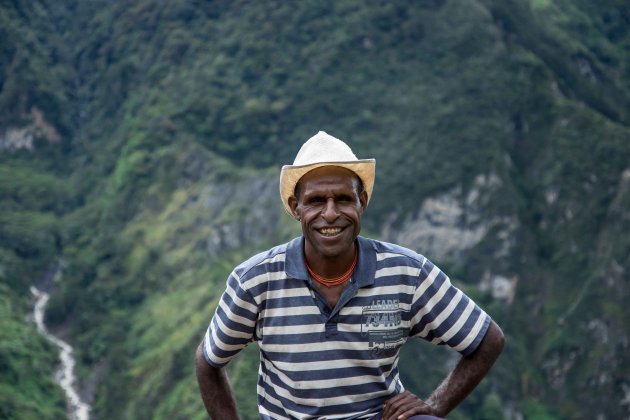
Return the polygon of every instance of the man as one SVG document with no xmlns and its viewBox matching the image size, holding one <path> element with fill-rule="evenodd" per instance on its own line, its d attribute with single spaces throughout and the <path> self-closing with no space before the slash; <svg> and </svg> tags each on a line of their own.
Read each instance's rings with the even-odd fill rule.
<svg viewBox="0 0 630 420">
<path fill-rule="evenodd" d="M 303 236 L 251 258 L 233 271 L 196 357 L 198 383 L 206 409 L 214 420 L 238 419 L 236 403 L 223 367 L 246 345 L 255 340 L 260 348 L 258 403 L 261 419 L 432 419 L 445 416 L 467 396 L 486 374 L 502 350 L 504 342 L 501 330 L 488 315 L 451 284 L 447 276 L 423 256 L 404 248 L 359 236 L 362 216 L 372 195 L 375 172 L 375 160 L 358 160 L 345 143 L 320 131 L 302 146 L 292 166 L 283 166 L 280 177 L 280 193 L 284 207 L 301 225 Z M 426 400 L 405 390 L 399 378 L 398 357 L 400 347 L 411 337 L 419 337 L 437 344 L 447 344 L 463 355 L 453 370 Z M 420 365 L 416 374 L 423 375 Z"/>
</svg>

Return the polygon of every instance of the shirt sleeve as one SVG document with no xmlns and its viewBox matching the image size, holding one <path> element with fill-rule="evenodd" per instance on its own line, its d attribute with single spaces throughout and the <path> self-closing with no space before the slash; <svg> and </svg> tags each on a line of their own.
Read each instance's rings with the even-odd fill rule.
<svg viewBox="0 0 630 420">
<path fill-rule="evenodd" d="M 243 288 L 236 273 L 232 272 L 227 281 L 226 288 L 221 298 L 205 335 L 203 348 L 206 361 L 211 365 L 218 368 L 225 366 L 232 358 L 253 340 L 258 316 L 258 306 L 249 292 Z"/>
<path fill-rule="evenodd" d="M 464 355 L 469 355 L 476 349 L 485 335 L 490 324 L 491 318 L 467 296 L 460 290 L 451 284 L 447 275 L 425 258 L 419 275 L 418 284 L 414 294 L 410 335 L 422 338 L 435 344 L 445 344 Z"/>
</svg>

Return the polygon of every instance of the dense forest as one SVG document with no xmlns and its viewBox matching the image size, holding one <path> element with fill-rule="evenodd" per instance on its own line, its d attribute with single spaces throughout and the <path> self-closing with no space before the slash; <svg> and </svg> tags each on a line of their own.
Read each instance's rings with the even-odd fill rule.
<svg viewBox="0 0 630 420">
<path fill-rule="evenodd" d="M 194 352 L 205 331 L 231 268 L 251 255 L 300 234 L 299 229 L 283 211 L 278 194 L 279 166 L 291 163 L 301 143 L 321 129 L 348 142 L 360 158 L 377 158 L 377 176 L 373 199 L 365 215 L 363 234 L 413 248 L 433 260 L 501 325 L 508 341 L 504 353 L 482 385 L 448 418 L 455 419 L 620 419 L 630 417 L 630 6 L 626 0 L 306 1 L 103 1 L 2 0 L 0 8 L 0 419 L 63 419 L 67 403 L 52 374 L 58 362 L 58 349 L 39 335 L 32 320 L 32 284 L 52 293 L 46 316 L 48 327 L 74 345 L 82 396 L 91 404 L 93 419 L 206 419 L 194 376 Z M 426 397 L 457 359 L 451 351 L 418 341 L 406 346 L 402 359 L 404 384 Z M 257 418 L 255 387 L 258 354 L 253 344 L 228 366 L 244 420 Z"/>
</svg>

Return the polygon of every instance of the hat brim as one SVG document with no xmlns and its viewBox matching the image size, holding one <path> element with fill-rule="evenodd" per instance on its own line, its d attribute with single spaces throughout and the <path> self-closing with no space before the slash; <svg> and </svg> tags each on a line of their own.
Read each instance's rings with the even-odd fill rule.
<svg viewBox="0 0 630 420">
<path fill-rule="evenodd" d="M 288 200 L 294 194 L 296 183 L 307 173 L 320 167 L 329 166 L 333 166 L 345 168 L 355 173 L 361 180 L 368 197 L 368 203 L 371 198 L 374 184 L 375 174 L 375 159 L 361 159 L 363 160 L 335 162 L 323 162 L 305 165 L 286 165 L 282 167 L 280 178 L 280 194 L 283 205 L 288 214 L 292 215 L 291 208 L 289 207 Z"/>
</svg>

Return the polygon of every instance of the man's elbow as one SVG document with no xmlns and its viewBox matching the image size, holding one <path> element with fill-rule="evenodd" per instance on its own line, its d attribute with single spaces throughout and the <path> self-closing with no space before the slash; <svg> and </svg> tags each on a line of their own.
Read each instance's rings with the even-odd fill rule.
<svg viewBox="0 0 630 420">
<path fill-rule="evenodd" d="M 492 320 L 491 323 L 484 339 L 486 343 L 487 348 L 495 355 L 495 358 L 499 356 L 502 352 L 505 346 L 505 337 L 500 327 Z"/>
<path fill-rule="evenodd" d="M 196 350 L 195 359 L 195 367 L 198 374 L 202 371 L 207 371 L 210 366 L 207 362 L 205 358 L 203 347 L 203 343 L 204 342 L 200 343 Z"/>
</svg>

